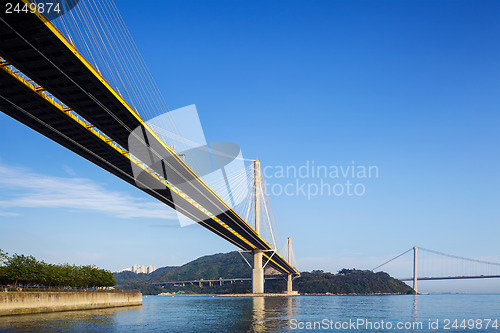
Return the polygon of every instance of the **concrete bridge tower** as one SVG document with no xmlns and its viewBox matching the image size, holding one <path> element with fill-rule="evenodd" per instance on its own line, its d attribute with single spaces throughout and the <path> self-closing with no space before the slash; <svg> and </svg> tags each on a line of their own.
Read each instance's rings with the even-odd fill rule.
<svg viewBox="0 0 500 333">
<path fill-rule="evenodd" d="M 291 273 L 290 272 L 287 276 L 287 292 L 288 294 L 292 294 L 293 293 L 292 280 L 293 277 Z M 292 250 L 291 239 L 290 236 L 287 240 L 288 263 L 292 263 L 291 258 L 292 254 Z"/>
<path fill-rule="evenodd" d="M 263 258 L 263 254 L 261 250 L 253 250 L 252 254 L 253 256 L 252 283 L 252 293 L 264 293 L 264 277 Z M 259 235 L 260 231 L 260 188 L 261 184 L 260 163 L 257 159 L 254 163 L 254 173 L 255 209 L 255 230 Z"/>
</svg>

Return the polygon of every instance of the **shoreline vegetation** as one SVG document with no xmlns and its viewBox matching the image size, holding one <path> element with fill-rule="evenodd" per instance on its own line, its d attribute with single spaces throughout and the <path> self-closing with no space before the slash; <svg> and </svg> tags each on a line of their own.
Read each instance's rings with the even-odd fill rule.
<svg viewBox="0 0 500 333">
<path fill-rule="evenodd" d="M 104 289 L 117 285 L 113 275 L 109 270 L 100 269 L 93 265 L 79 266 L 67 264 L 50 264 L 37 260 L 35 257 L 15 254 L 11 256 L 0 250 L 0 285 L 9 286 L 21 292 L 22 287 L 31 289 L 35 287 L 52 288 L 72 288 L 76 289 L 80 288 L 99 288 Z"/>
</svg>

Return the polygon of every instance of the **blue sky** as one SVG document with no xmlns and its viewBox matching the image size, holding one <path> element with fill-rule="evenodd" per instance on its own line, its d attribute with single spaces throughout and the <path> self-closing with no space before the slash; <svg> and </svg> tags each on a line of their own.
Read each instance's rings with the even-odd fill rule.
<svg viewBox="0 0 500 333">
<path fill-rule="evenodd" d="M 161 11 L 153 1 L 136 2 L 121 0 L 116 4 L 171 109 L 196 104 L 208 141 L 227 141 L 239 144 L 245 157 L 260 159 L 263 166 L 302 166 L 308 162 L 326 166 L 377 166 L 378 177 L 352 180 L 367 189 L 363 196 L 293 196 L 279 195 L 271 198 L 283 239 L 291 235 L 300 269 L 335 271 L 343 267 L 371 268 L 415 245 L 464 256 L 500 262 L 499 148 L 500 138 L 500 36 L 500 3 L 492 1 L 163 1 Z M 171 210 L 77 156 L 1 113 L 0 152 L 0 247 L 12 253 L 32 254 L 47 261 L 98 265 L 115 271 L 135 264 L 178 265 L 202 255 L 233 250 L 232 246 L 199 226 L 179 228 Z M 296 180 L 269 178 L 267 183 L 285 185 Z M 397 271 L 411 270 L 409 258 Z M 320 181 L 316 179 L 303 179 L 306 184 Z M 488 284 L 499 291 L 498 281 Z M 332 184 L 346 179 L 327 179 Z"/>
</svg>

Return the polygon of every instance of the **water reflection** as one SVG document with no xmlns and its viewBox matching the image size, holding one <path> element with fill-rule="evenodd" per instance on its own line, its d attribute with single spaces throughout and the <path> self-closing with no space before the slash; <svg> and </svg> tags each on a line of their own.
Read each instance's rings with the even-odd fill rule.
<svg viewBox="0 0 500 333">
<path fill-rule="evenodd" d="M 283 331 L 288 325 L 289 320 L 293 318 L 294 314 L 293 308 L 294 306 L 294 297 L 252 297 L 253 313 L 251 327 L 250 331 L 258 333 L 264 332 Z"/>
<path fill-rule="evenodd" d="M 257 333 L 286 331 L 289 325 L 289 320 L 295 317 L 298 312 L 293 307 L 297 307 L 298 299 L 294 297 L 158 297 L 146 297 L 142 307 L 134 307 L 62 312 L 0 317 L 0 332 L 139 332 L 148 331 L 150 327 L 161 332 L 253 332 Z"/>
<path fill-rule="evenodd" d="M 86 332 L 98 332 L 102 331 L 103 327 L 114 327 L 117 323 L 117 315 L 121 313 L 133 311 L 138 312 L 142 310 L 141 306 L 135 306 L 131 307 L 126 307 L 78 311 L 73 311 L 50 313 L 30 314 L 10 316 L 4 316 L 0 317 L 0 332 L 58 332 L 63 331 Z"/>
<path fill-rule="evenodd" d="M 265 304 L 266 298 L 264 297 L 254 297 L 252 298 L 253 308 L 253 315 L 252 326 L 253 332 L 265 332 Z"/>
<path fill-rule="evenodd" d="M 215 332 L 219 333 L 246 332 L 298 332 L 290 326 L 290 319 L 301 322 L 319 322 L 325 319 L 335 322 L 347 322 L 351 319 L 363 318 L 372 322 L 379 321 L 426 322 L 430 320 L 465 317 L 472 318 L 496 318 L 500 312 L 500 305 L 497 295 L 436 295 L 420 296 L 405 295 L 403 296 L 309 296 L 287 297 L 152 297 L 143 298 L 143 307 L 109 309 L 0 317 L 0 332 L 127 332 Z M 436 332 L 425 328 L 419 332 Z M 491 329 L 483 332 L 496 332 Z"/>
<path fill-rule="evenodd" d="M 287 300 L 287 311 L 288 321 L 292 319 L 294 314 L 293 309 L 293 304 L 295 297 L 288 297 Z"/>
<path fill-rule="evenodd" d="M 418 320 L 418 295 L 414 295 L 413 303 L 412 314 L 413 322 L 417 322 Z"/>
</svg>

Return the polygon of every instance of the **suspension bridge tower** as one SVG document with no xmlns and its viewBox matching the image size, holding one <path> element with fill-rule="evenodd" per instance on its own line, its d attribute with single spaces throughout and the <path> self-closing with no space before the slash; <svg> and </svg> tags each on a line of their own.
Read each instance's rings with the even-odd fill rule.
<svg viewBox="0 0 500 333">
<path fill-rule="evenodd" d="M 418 250 L 417 246 L 414 246 L 413 249 L 414 254 L 413 263 L 413 288 L 416 294 L 418 294 L 417 277 L 417 250 Z"/>
</svg>

